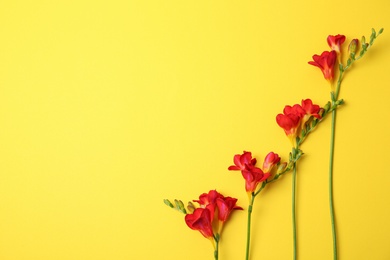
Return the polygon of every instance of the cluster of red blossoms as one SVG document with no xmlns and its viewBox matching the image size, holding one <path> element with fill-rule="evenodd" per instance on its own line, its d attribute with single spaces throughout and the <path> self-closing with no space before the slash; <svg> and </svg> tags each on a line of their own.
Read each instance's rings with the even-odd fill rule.
<svg viewBox="0 0 390 260">
<path fill-rule="evenodd" d="M 296 137 L 299 136 L 299 130 L 303 129 L 307 121 L 312 117 L 319 119 L 321 119 L 320 111 L 321 109 L 319 105 L 314 105 L 310 99 L 305 99 L 307 100 L 302 100 L 301 105 L 297 104 L 290 106 L 288 105 L 284 107 L 283 114 L 278 114 L 276 117 L 276 121 L 279 126 L 284 130 L 286 134 L 290 139 L 293 145 L 295 146 Z"/>
<path fill-rule="evenodd" d="M 199 204 L 199 207 L 190 209 L 192 213 L 185 215 L 185 222 L 191 229 L 200 231 L 203 236 L 211 240 L 214 245 L 215 238 L 219 239 L 222 229 L 224 223 L 226 222 L 232 211 L 237 209 L 241 210 L 244 209 L 236 205 L 237 199 L 229 197 L 225 197 L 221 194 L 214 190 L 210 190 L 209 193 L 204 193 L 199 196 L 199 200 L 192 200 Z M 191 203 L 191 208 L 193 205 Z"/>
<path fill-rule="evenodd" d="M 263 167 L 261 168 L 255 166 L 257 162 L 256 158 L 252 158 L 251 152 L 244 151 L 243 154 L 236 154 L 234 157 L 234 164 L 227 169 L 232 170 L 240 170 L 245 180 L 245 186 L 247 193 L 251 194 L 257 190 L 258 184 L 268 179 L 271 175 L 271 171 L 273 167 L 279 163 L 281 158 L 276 153 L 272 152 L 268 153 L 264 160 Z"/>
<path fill-rule="evenodd" d="M 332 51 L 325 51 L 320 55 L 313 55 L 313 61 L 309 61 L 308 63 L 321 69 L 325 79 L 331 82 L 334 77 L 334 70 L 337 59 L 340 64 L 341 60 L 341 45 L 345 42 L 346 38 L 344 35 L 334 35 L 336 36 L 329 35 L 327 38 L 327 42 Z M 357 46 L 359 42 L 358 39 L 353 39 L 349 46 L 349 52 L 355 54 Z"/>
</svg>

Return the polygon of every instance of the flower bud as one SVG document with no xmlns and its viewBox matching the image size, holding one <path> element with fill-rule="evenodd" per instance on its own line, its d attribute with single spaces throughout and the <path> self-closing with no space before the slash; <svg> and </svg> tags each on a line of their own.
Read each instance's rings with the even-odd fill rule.
<svg viewBox="0 0 390 260">
<path fill-rule="evenodd" d="M 191 202 L 189 200 L 187 207 L 188 213 L 192 214 L 195 210 L 196 209 L 195 205 Z"/>
<path fill-rule="evenodd" d="M 277 175 L 278 175 L 284 172 L 287 166 L 287 162 L 282 162 L 284 163 L 280 163 L 278 166 L 277 171 Z"/>
<path fill-rule="evenodd" d="M 354 58 L 355 54 L 356 54 L 359 42 L 359 40 L 357 39 L 353 39 L 350 43 L 348 47 L 348 50 L 350 57 Z"/>
<path fill-rule="evenodd" d="M 168 199 L 164 199 L 164 203 L 168 206 L 172 208 L 174 208 L 174 206 Z"/>
<path fill-rule="evenodd" d="M 185 214 L 187 213 L 184 206 L 184 203 L 180 200 L 175 199 L 174 201 L 176 209 L 181 212 Z"/>
<path fill-rule="evenodd" d="M 329 101 L 327 103 L 323 108 L 325 112 L 328 112 L 330 108 L 331 104 Z"/>
</svg>

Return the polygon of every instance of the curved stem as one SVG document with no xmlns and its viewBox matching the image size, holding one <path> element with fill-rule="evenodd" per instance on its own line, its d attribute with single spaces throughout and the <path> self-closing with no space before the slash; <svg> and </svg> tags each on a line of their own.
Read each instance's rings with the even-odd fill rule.
<svg viewBox="0 0 390 260">
<path fill-rule="evenodd" d="M 333 201 L 333 171 L 334 153 L 335 135 L 336 113 L 336 109 L 332 111 L 331 131 L 330 150 L 329 172 L 329 205 L 330 209 L 331 225 L 332 229 L 333 247 L 333 260 L 337 260 L 337 241 L 336 232 L 335 217 Z M 332 100 L 332 104 L 336 101 Z"/>
<path fill-rule="evenodd" d="M 250 241 L 251 225 L 251 217 L 253 206 L 254 201 L 255 197 L 254 193 L 252 193 L 250 203 L 248 209 L 247 227 L 247 234 L 246 251 L 246 260 L 249 260 L 250 245 Z"/>
<path fill-rule="evenodd" d="M 296 167 L 296 163 L 295 161 L 293 166 L 292 183 L 292 218 L 293 236 L 293 259 L 296 260 L 297 252 L 296 233 L 296 202 L 296 174 L 297 172 Z"/>
</svg>

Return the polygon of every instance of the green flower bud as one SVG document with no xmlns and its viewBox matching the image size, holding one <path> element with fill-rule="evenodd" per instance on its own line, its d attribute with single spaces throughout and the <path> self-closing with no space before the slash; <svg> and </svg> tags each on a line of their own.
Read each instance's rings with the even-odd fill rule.
<svg viewBox="0 0 390 260">
<path fill-rule="evenodd" d="M 181 212 L 185 214 L 186 214 L 186 209 L 185 211 L 184 203 L 180 200 L 175 199 L 174 201 L 175 203 L 176 209 Z"/>
<path fill-rule="evenodd" d="M 314 119 L 312 122 L 311 127 L 314 128 L 318 123 L 318 119 Z M 321 113 L 321 108 L 320 111 Z M 323 110 L 323 109 L 322 108 L 322 110 Z"/>
<path fill-rule="evenodd" d="M 280 163 L 278 166 L 276 175 L 277 174 L 278 175 L 284 173 L 285 169 L 286 171 L 287 166 L 287 162 L 282 162 L 284 163 Z"/>
<path fill-rule="evenodd" d="M 168 199 L 164 199 L 164 203 L 168 206 L 172 208 L 174 208 L 174 206 Z"/>
<path fill-rule="evenodd" d="M 353 39 L 350 43 L 348 47 L 348 51 L 351 58 L 354 59 L 355 55 L 356 54 L 359 42 L 359 40 L 357 39 Z"/>
<path fill-rule="evenodd" d="M 328 102 L 327 103 L 324 107 L 323 106 L 324 112 L 328 112 L 331 106 L 331 104 L 332 103 Z"/>
</svg>

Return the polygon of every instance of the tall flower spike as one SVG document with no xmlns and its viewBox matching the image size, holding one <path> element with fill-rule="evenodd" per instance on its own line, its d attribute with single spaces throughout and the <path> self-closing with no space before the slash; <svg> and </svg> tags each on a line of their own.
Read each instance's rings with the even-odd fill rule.
<svg viewBox="0 0 390 260">
<path fill-rule="evenodd" d="M 334 69 L 337 57 L 337 54 L 335 50 L 331 50 L 333 51 L 325 51 L 320 55 L 314 55 L 312 56 L 313 60 L 308 62 L 309 64 L 317 67 L 320 68 L 324 76 L 324 78 L 330 82 L 333 80 L 334 74 Z"/>
</svg>

